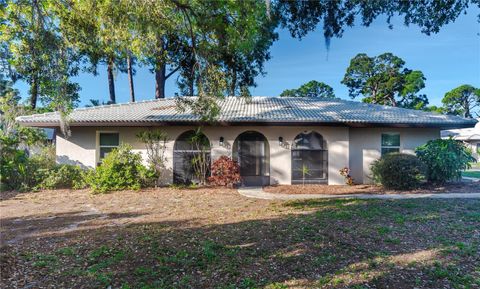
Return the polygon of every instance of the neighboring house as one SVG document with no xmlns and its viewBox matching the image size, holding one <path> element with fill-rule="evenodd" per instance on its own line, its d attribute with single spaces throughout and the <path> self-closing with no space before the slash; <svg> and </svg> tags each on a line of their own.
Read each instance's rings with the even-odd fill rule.
<svg viewBox="0 0 480 289">
<path fill-rule="evenodd" d="M 40 144 L 28 146 L 23 144 L 19 145 L 19 149 L 25 150 L 29 155 L 33 155 L 41 153 L 45 145 L 54 145 L 55 143 L 56 135 L 56 130 L 52 128 L 44 128 L 42 129 L 45 135 L 45 141 Z"/>
<path fill-rule="evenodd" d="M 441 137 L 444 138 L 452 137 L 454 139 L 462 141 L 471 149 L 474 157 L 476 158 L 477 162 L 480 162 L 480 122 L 478 122 L 474 128 L 454 129 L 441 131 Z"/>
<path fill-rule="evenodd" d="M 199 123 L 199 118 L 188 111 L 178 112 L 175 99 L 167 99 L 75 109 L 70 115 L 71 137 L 67 138 L 57 133 L 56 150 L 59 162 L 77 164 L 94 168 L 106 154 L 121 143 L 129 143 L 146 158 L 145 146 L 135 137 L 140 130 L 160 128 L 168 134 L 170 140 L 167 144 L 167 165 L 169 182 L 188 182 L 192 166 L 186 159 L 185 154 L 192 151 L 187 140 L 193 129 L 203 124 L 203 131 L 210 143 L 210 153 L 212 161 L 223 155 L 229 155 L 239 162 L 241 174 L 245 185 L 287 184 L 302 182 L 302 168 L 307 167 L 309 171 L 305 181 L 312 183 L 345 184 L 339 170 L 345 167 L 351 168 L 351 174 L 357 183 L 370 183 L 370 167 L 373 161 L 390 152 L 414 153 L 415 148 L 432 139 L 439 138 L 441 129 L 473 127 L 477 121 L 459 117 L 337 99 L 325 100 L 316 98 L 260 97 L 246 98 L 228 97 L 219 102 L 221 113 L 216 124 Z M 56 127 L 60 124 L 58 112 L 18 117 L 18 121 L 25 126 L 46 127 Z"/>
</svg>

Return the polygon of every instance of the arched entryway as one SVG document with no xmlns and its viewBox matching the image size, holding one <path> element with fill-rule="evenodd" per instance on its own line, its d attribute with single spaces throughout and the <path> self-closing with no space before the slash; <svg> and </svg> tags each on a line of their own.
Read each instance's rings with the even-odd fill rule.
<svg viewBox="0 0 480 289">
<path fill-rule="evenodd" d="M 255 131 L 248 131 L 239 135 L 236 139 L 233 146 L 233 159 L 238 161 L 240 168 L 240 174 L 242 178 L 242 184 L 246 186 L 262 186 L 269 185 L 270 181 L 270 155 L 268 142 L 264 135 Z"/>
<path fill-rule="evenodd" d="M 200 179 L 198 173 L 203 172 L 207 177 L 210 173 L 210 165 L 211 160 L 210 143 L 207 137 L 202 133 L 191 130 L 183 133 L 177 138 L 174 145 L 173 158 L 173 173 L 174 183 L 179 184 L 186 184 L 199 183 Z M 203 166 L 201 168 L 197 169 L 194 168 L 199 166 Z"/>
<path fill-rule="evenodd" d="M 326 183 L 328 180 L 328 152 L 326 142 L 320 134 L 315 132 L 305 132 L 296 136 L 293 142 L 292 151 L 292 184 L 307 183 Z"/>
</svg>

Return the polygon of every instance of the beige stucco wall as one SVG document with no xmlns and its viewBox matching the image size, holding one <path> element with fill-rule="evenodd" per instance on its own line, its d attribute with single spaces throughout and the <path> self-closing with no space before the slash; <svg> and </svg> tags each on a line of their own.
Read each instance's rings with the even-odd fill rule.
<svg viewBox="0 0 480 289">
<path fill-rule="evenodd" d="M 337 171 L 349 164 L 349 147 L 348 142 L 349 132 L 347 127 L 329 127 L 257 126 L 253 127 L 243 126 L 224 126 L 222 127 L 205 127 L 203 131 L 210 141 L 212 149 L 212 158 L 215 159 L 223 155 L 231 156 L 233 144 L 237 136 L 243 132 L 253 130 L 261 133 L 268 139 L 270 151 L 270 179 L 272 184 L 290 184 L 291 176 L 291 153 L 290 146 L 294 138 L 301 132 L 314 130 L 322 135 L 327 142 L 329 152 L 328 157 L 328 164 L 329 184 L 343 184 L 343 179 Z M 57 135 L 57 157 L 59 162 L 64 163 L 80 164 L 89 167 L 94 167 L 98 160 L 98 132 L 119 132 L 120 143 L 128 143 L 133 146 L 135 152 L 140 152 L 146 160 L 146 152 L 144 146 L 135 137 L 136 133 L 147 128 L 133 127 L 71 127 L 72 134 L 70 138 L 66 139 L 61 135 Z M 182 133 L 195 127 L 172 126 L 160 128 L 168 134 L 170 140 L 167 144 L 167 168 L 170 182 L 172 180 L 173 152 L 174 140 Z M 282 136 L 286 145 L 280 147 L 278 138 Z M 223 147 L 219 145 L 220 136 L 224 137 L 225 143 Z"/>
<path fill-rule="evenodd" d="M 95 129 L 88 127 L 80 127 L 78 128 L 71 128 L 72 132 L 71 138 L 66 139 L 59 131 L 56 136 L 56 150 L 57 162 L 62 163 L 80 165 L 86 167 L 94 167 L 96 162 L 95 155 L 96 157 L 96 146 Z"/>
<path fill-rule="evenodd" d="M 339 170 L 344 167 L 350 167 L 352 175 L 356 182 L 369 182 L 369 167 L 374 160 L 380 157 L 381 139 L 381 132 L 399 132 L 401 136 L 401 151 L 412 153 L 415 148 L 429 140 L 439 137 L 439 129 L 414 129 L 410 128 L 398 129 L 331 127 L 311 126 L 307 127 L 293 126 L 218 126 L 214 127 L 205 127 L 203 131 L 211 143 L 212 158 L 216 159 L 222 155 L 231 156 L 233 144 L 237 136 L 243 132 L 253 130 L 261 133 L 268 139 L 270 151 L 270 184 L 291 184 L 291 145 L 295 137 L 300 133 L 306 131 L 315 131 L 321 134 L 327 142 L 328 152 L 328 172 L 329 184 L 344 184 L 344 179 L 339 174 Z M 61 134 L 57 135 L 57 157 L 59 162 L 64 163 L 79 164 L 93 168 L 98 161 L 98 132 L 119 132 L 120 143 L 128 143 L 133 146 L 135 152 L 140 152 L 146 160 L 146 152 L 143 144 L 138 141 L 135 135 L 140 131 L 149 128 L 133 127 L 71 127 L 72 134 L 70 138 L 66 140 Z M 167 179 L 170 183 L 173 178 L 172 170 L 173 164 L 173 148 L 175 139 L 182 133 L 195 127 L 181 126 L 160 127 L 168 134 L 170 140 L 167 144 Z M 224 137 L 225 145 L 220 147 L 219 142 L 220 137 Z M 282 136 L 286 145 L 280 146 L 278 140 Z"/>
<path fill-rule="evenodd" d="M 350 128 L 350 132 L 349 136 L 350 142 L 350 164 L 351 174 L 355 181 L 359 183 L 371 183 L 371 177 L 370 167 L 373 161 L 381 157 L 381 133 L 400 133 L 400 151 L 404 153 L 409 153 L 414 154 L 415 148 L 426 143 L 429 140 L 440 138 L 440 129 L 414 128 Z"/>
<path fill-rule="evenodd" d="M 476 162 L 480 162 L 480 155 L 477 150 L 477 146 L 480 146 L 480 141 L 478 140 L 469 140 L 471 141 L 466 141 L 465 143 L 468 148 L 471 149 L 473 157 L 478 161 Z"/>
</svg>

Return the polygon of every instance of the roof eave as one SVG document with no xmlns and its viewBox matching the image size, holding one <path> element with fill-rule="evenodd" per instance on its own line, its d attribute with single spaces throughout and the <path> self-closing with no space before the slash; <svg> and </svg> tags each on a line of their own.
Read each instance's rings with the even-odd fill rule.
<svg viewBox="0 0 480 289">
<path fill-rule="evenodd" d="M 447 129 L 470 128 L 475 126 L 475 122 L 455 123 L 398 123 L 376 122 L 355 122 L 343 121 L 335 122 L 297 121 L 228 121 L 206 122 L 195 120 L 189 121 L 105 121 L 95 121 L 73 122 L 69 124 L 72 127 L 95 127 L 99 126 L 116 127 L 130 127 L 153 126 L 184 126 L 199 125 L 208 126 L 212 125 L 223 126 L 239 126 L 243 125 L 264 126 L 344 126 L 356 128 L 382 127 L 401 128 L 436 128 L 444 130 Z M 49 128 L 60 127 L 60 122 L 30 121 L 18 120 L 19 124 L 30 127 Z"/>
</svg>

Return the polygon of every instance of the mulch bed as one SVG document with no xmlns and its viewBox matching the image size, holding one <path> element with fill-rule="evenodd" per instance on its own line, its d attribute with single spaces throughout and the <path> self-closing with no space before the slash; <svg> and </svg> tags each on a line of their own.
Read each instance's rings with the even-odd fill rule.
<svg viewBox="0 0 480 289">
<path fill-rule="evenodd" d="M 370 185 L 355 185 L 351 186 L 343 185 L 319 185 L 315 184 L 299 185 L 283 185 L 267 186 L 263 188 L 264 191 L 269 193 L 288 194 L 316 194 L 335 195 L 358 194 L 419 194 L 452 193 L 480 193 L 480 183 L 468 182 L 462 182 L 460 183 L 451 183 L 440 186 L 425 185 L 418 189 L 402 191 L 403 190 L 389 190 L 380 186 Z"/>
</svg>

